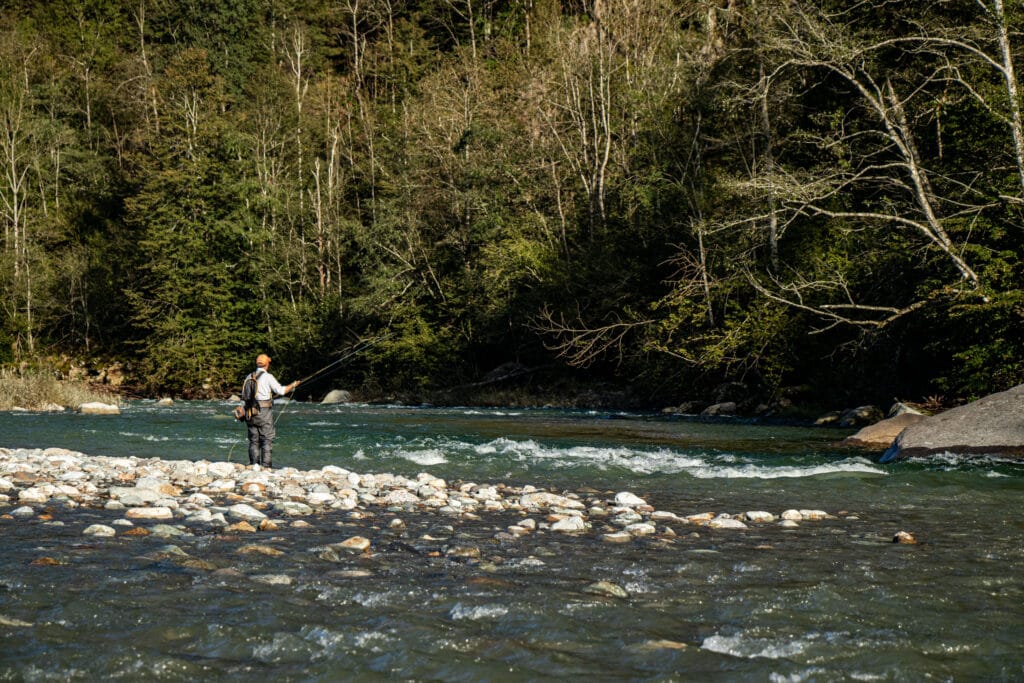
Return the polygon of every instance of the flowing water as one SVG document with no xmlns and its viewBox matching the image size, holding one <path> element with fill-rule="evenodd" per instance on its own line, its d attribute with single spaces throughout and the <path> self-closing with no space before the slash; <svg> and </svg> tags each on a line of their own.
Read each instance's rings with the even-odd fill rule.
<svg viewBox="0 0 1024 683">
<path fill-rule="evenodd" d="M 728 531 L 677 525 L 675 538 L 661 534 L 620 545 L 602 542 L 597 532 L 576 537 L 542 532 L 514 540 L 495 536 L 516 520 L 503 513 L 469 521 L 378 509 L 370 521 L 353 522 L 341 512 L 310 518 L 312 525 L 239 539 L 219 533 L 98 539 L 81 535 L 85 525 L 117 519 L 113 511 L 51 509 L 52 520 L 0 520 L 0 680 L 551 681 L 817 681 L 1024 680 L 1024 517 L 1021 512 L 1024 467 L 999 461 L 957 459 L 884 465 L 831 444 L 845 433 L 814 428 L 587 412 L 306 405 L 292 402 L 280 415 L 274 465 L 310 469 L 332 464 L 358 472 L 430 473 L 454 482 L 526 484 L 598 497 L 628 490 L 676 514 L 823 509 L 834 517 L 787 529 L 775 523 Z M 60 447 L 98 455 L 246 461 L 244 427 L 230 419 L 228 403 L 184 402 L 167 409 L 135 401 L 119 416 L 0 414 L 0 447 Z M 315 549 L 356 533 L 372 537 L 374 553 L 330 564 Z M 481 559 L 456 559 L 439 552 L 444 543 L 478 547 Z M 598 580 L 618 584 L 629 597 L 590 594 L 586 588 Z M 285 551 L 281 556 L 238 552 L 243 544 L 257 542 Z M 918 545 L 894 544 L 894 533 L 911 531 Z M 385 523 L 397 513 L 408 526 L 399 533 Z M 289 585 L 265 579 L 289 576 Z"/>
</svg>

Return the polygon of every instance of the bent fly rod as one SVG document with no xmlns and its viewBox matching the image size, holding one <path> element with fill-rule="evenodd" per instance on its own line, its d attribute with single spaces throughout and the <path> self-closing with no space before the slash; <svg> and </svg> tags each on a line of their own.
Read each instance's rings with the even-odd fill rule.
<svg viewBox="0 0 1024 683">
<path fill-rule="evenodd" d="M 311 374 L 297 381 L 300 385 L 309 381 L 315 378 L 319 378 L 337 370 L 344 362 L 361 353 L 364 352 L 384 339 L 389 335 L 385 334 L 370 340 L 364 340 L 338 358 L 322 368 Z M 279 412 L 274 421 L 275 426 L 285 411 L 290 402 L 288 403 Z M 292 390 L 291 394 L 294 396 L 297 387 Z"/>
<path fill-rule="evenodd" d="M 365 351 L 383 340 L 388 335 L 383 335 L 373 339 L 362 341 L 350 350 L 326 366 L 307 376 L 298 380 L 298 384 L 303 384 L 315 378 L 333 371 L 344 362 L 356 355 Z"/>
</svg>

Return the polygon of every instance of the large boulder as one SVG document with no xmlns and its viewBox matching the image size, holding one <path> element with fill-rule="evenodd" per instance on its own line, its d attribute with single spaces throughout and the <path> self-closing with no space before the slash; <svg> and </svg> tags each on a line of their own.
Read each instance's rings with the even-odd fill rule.
<svg viewBox="0 0 1024 683">
<path fill-rule="evenodd" d="M 917 413 L 905 412 L 864 427 L 854 434 L 840 442 L 844 445 L 871 448 L 888 448 L 902 431 L 908 427 L 926 419 L 924 415 Z"/>
<path fill-rule="evenodd" d="M 1018 457 L 1024 456 L 1024 421 L 1021 417 L 1021 406 L 1024 401 L 1024 385 L 1019 385 L 1006 391 L 990 395 L 973 402 L 924 419 L 904 429 L 882 456 L 880 462 L 890 462 L 910 457 L 944 453 L 967 454 L 983 454 Z"/>
<path fill-rule="evenodd" d="M 351 395 L 349 391 L 336 389 L 331 391 L 322 399 L 321 403 L 327 405 L 346 403 L 351 402 Z"/>
<path fill-rule="evenodd" d="M 100 402 L 88 402 L 78 405 L 78 412 L 82 414 L 97 415 L 119 415 L 121 412 L 119 406 Z"/>
</svg>

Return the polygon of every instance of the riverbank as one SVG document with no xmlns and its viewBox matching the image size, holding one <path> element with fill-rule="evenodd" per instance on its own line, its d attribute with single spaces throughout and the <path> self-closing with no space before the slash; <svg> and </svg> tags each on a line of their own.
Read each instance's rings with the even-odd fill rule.
<svg viewBox="0 0 1024 683">
<path fill-rule="evenodd" d="M 118 394 L 109 386 L 99 385 L 81 380 L 71 380 L 59 379 L 51 373 L 40 371 L 15 372 L 0 369 L 0 411 L 27 410 L 54 412 L 75 408 L 81 404 L 97 402 L 118 404 L 120 400 Z"/>
</svg>

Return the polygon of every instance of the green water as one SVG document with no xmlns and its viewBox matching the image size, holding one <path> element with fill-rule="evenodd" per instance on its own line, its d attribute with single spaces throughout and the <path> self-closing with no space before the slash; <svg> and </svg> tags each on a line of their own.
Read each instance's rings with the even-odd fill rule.
<svg viewBox="0 0 1024 683">
<path fill-rule="evenodd" d="M 544 532 L 511 541 L 494 537 L 517 519 L 502 515 L 466 520 L 377 509 L 370 519 L 354 520 L 342 511 L 311 519 L 313 526 L 241 538 L 210 533 L 179 537 L 82 537 L 83 527 L 119 517 L 104 510 L 51 509 L 52 520 L 0 520 L 0 680 L 180 680 L 669 681 L 1024 680 L 1024 520 L 1020 508 L 1024 469 L 1013 464 L 955 459 L 882 466 L 831 444 L 846 433 L 807 428 L 579 412 L 291 405 L 280 416 L 274 464 L 309 469 L 333 464 L 359 472 L 430 473 L 454 481 L 529 484 L 597 497 L 627 489 L 677 514 L 804 508 L 828 510 L 835 517 L 786 529 L 774 524 L 721 532 L 679 525 L 676 537 L 650 537 L 622 545 L 601 542 L 596 533 L 574 538 Z M 0 447 L 63 447 L 92 454 L 245 461 L 244 429 L 228 417 L 228 404 L 196 402 L 165 409 L 140 401 L 118 416 L 0 414 Z M 316 549 L 358 533 L 372 539 L 374 554 L 326 562 Z M 611 581 L 628 590 L 629 598 L 611 598 L 585 592 L 594 581 Z M 480 561 L 445 557 L 451 545 L 479 547 Z M 238 551 L 255 542 L 285 551 L 276 557 Z M 911 531 L 921 543 L 910 546 L 890 542 L 898 530 Z M 289 577 L 288 585 L 264 584 L 264 576 Z M 388 527 L 395 515 L 407 522 L 400 532 Z"/>
</svg>

